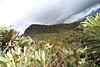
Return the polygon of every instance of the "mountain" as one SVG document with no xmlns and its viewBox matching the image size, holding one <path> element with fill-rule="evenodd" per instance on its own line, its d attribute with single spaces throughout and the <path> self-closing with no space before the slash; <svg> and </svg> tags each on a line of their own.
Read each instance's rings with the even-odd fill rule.
<svg viewBox="0 0 100 67">
<path fill-rule="evenodd" d="M 33 24 L 31 25 L 25 30 L 24 35 L 27 36 L 31 36 L 32 38 L 43 39 L 53 36 L 54 38 L 54 36 L 62 38 L 65 37 L 65 36 L 70 34 L 70 32 L 71 34 L 73 30 L 74 31 L 80 23 L 80 21 L 84 21 L 85 20 L 87 16 L 94 16 L 98 13 L 100 13 L 100 4 L 96 4 L 98 5 L 95 5 L 91 7 L 90 7 L 83 11 L 68 18 L 64 23 L 60 24 L 49 25 L 45 25 Z"/>
<path fill-rule="evenodd" d="M 63 38 L 64 36 L 65 38 L 65 35 L 69 34 L 74 30 L 75 30 L 80 23 L 81 22 L 73 22 L 75 23 L 67 24 L 62 24 L 48 25 L 41 25 L 35 24 L 31 25 L 25 30 L 24 35 L 25 36 L 29 36 L 33 38 L 41 39 L 45 39 L 49 37 L 54 37 L 54 36 Z"/>
</svg>

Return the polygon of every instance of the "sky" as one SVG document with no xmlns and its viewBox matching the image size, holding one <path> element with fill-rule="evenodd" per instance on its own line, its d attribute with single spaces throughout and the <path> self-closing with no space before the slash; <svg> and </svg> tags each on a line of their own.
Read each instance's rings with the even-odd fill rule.
<svg viewBox="0 0 100 67">
<path fill-rule="evenodd" d="M 71 23 L 77 21 L 82 21 L 80 20 L 84 21 L 88 15 L 89 17 L 90 15 L 95 16 L 97 12 L 100 13 L 100 4 L 98 4 L 100 3 L 96 4 L 82 11 L 75 14 L 71 16 L 67 19 L 65 19 L 67 20 L 63 22 L 66 23 Z"/>
<path fill-rule="evenodd" d="M 73 15 L 82 11 L 93 5 L 94 5 L 100 2 L 100 0 L 0 0 L 0 24 L 1 26 L 5 24 L 6 25 L 14 25 L 15 28 L 20 31 L 23 32 L 29 25 L 34 24 L 43 24 L 48 25 L 62 23 L 67 19 Z"/>
</svg>

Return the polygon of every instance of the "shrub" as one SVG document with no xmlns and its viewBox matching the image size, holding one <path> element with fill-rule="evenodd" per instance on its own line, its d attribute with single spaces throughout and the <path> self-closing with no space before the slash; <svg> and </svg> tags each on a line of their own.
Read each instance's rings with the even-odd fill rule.
<svg viewBox="0 0 100 67">
<path fill-rule="evenodd" d="M 84 31 L 82 31 L 88 34 L 93 36 L 92 40 L 90 37 L 90 40 L 88 40 L 89 43 L 85 46 L 88 48 L 87 51 L 87 57 L 89 64 L 90 62 L 90 67 L 93 66 L 95 66 L 100 65 L 100 49 L 99 51 L 100 47 L 100 14 L 98 13 L 95 17 L 91 16 L 88 16 L 86 21 L 85 22 L 81 22 L 81 24 L 84 28 Z"/>
</svg>

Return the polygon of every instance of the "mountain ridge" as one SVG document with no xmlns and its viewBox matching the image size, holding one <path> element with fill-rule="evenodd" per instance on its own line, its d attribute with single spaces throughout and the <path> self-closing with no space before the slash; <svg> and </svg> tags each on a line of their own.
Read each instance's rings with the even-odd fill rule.
<svg viewBox="0 0 100 67">
<path fill-rule="evenodd" d="M 76 29 L 80 23 L 79 21 L 77 22 L 76 22 L 69 24 L 62 24 L 48 25 L 41 25 L 35 24 L 31 25 L 25 30 L 24 35 L 25 36 L 29 36 L 33 38 L 42 39 L 44 39 L 52 36 L 55 37 L 53 36 L 64 38 L 62 37 L 66 37 L 64 36 L 71 33 L 70 32 Z"/>
</svg>

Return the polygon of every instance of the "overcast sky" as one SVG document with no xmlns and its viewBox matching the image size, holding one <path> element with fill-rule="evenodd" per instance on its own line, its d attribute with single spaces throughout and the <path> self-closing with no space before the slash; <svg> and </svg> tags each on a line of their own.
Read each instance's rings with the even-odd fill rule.
<svg viewBox="0 0 100 67">
<path fill-rule="evenodd" d="M 64 23 L 62 22 L 66 20 L 65 19 L 69 18 L 70 16 L 82 11 L 83 10 L 84 10 L 89 7 L 95 4 L 100 2 L 100 0 L 0 0 L 0 25 L 4 24 L 9 25 L 9 24 L 14 25 L 18 28 L 20 29 L 24 29 L 30 25 L 33 24 L 47 24 L 45 25 L 60 23 Z"/>
</svg>

